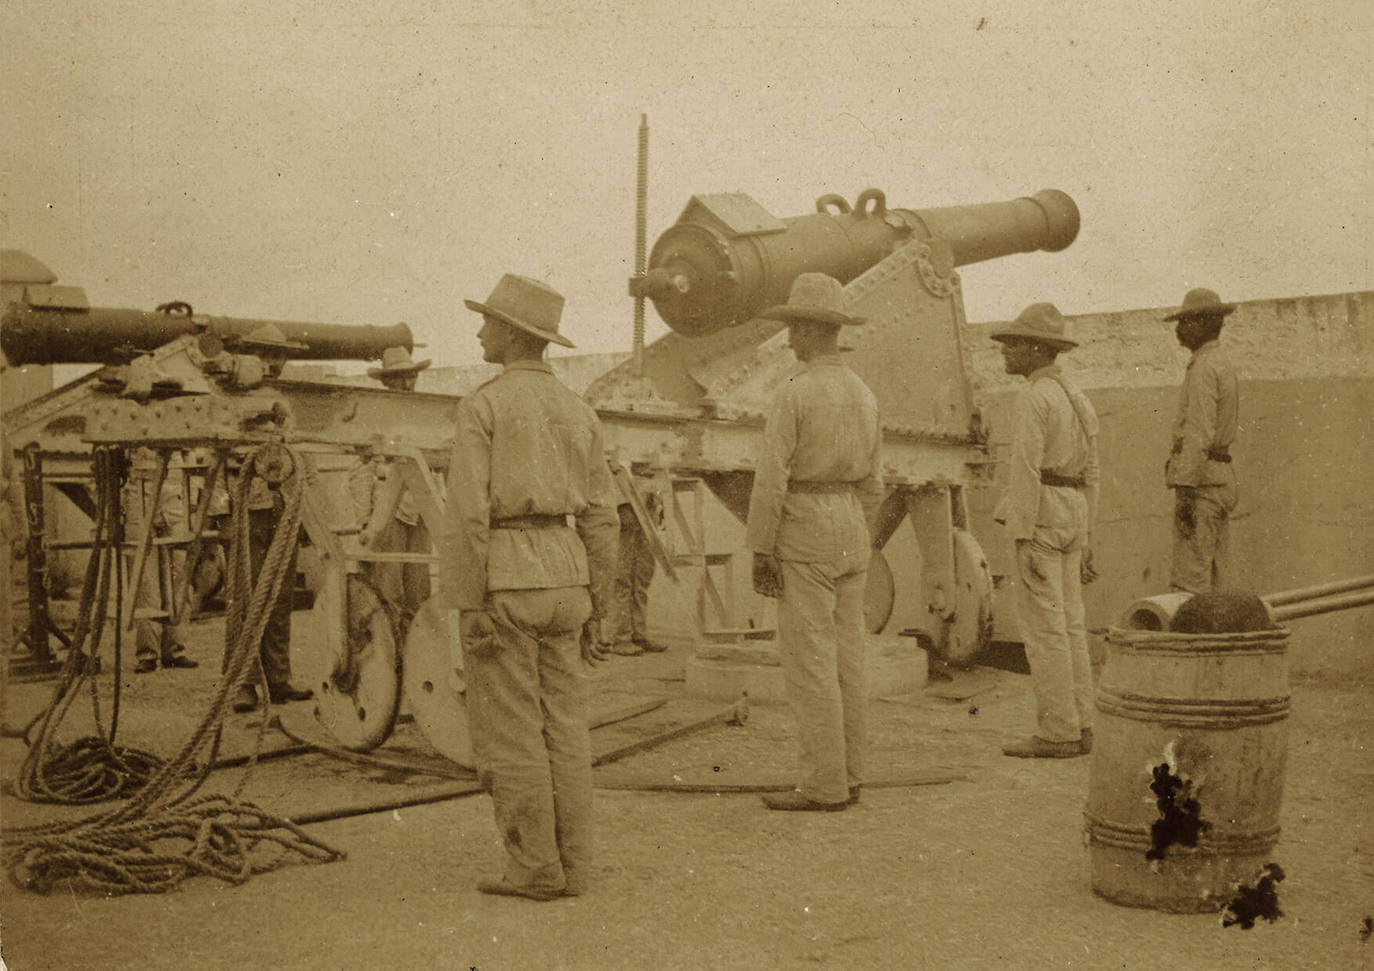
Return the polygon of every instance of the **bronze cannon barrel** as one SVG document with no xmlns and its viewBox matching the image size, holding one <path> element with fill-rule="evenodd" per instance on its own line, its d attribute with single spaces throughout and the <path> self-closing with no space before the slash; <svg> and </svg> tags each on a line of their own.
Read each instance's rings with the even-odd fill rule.
<svg viewBox="0 0 1374 971">
<path fill-rule="evenodd" d="M 334 324 L 247 319 L 172 312 L 110 308 L 54 309 L 13 301 L 0 318 L 0 348 L 11 366 L 38 364 L 105 364 L 126 360 L 130 352 L 148 352 L 183 335 L 210 331 L 229 343 L 269 324 L 278 328 L 287 339 L 308 345 L 308 350 L 291 353 L 296 358 L 322 360 L 368 360 L 380 358 L 385 348 L 393 346 L 413 347 L 413 337 L 407 323 L 386 326 Z"/>
<path fill-rule="evenodd" d="M 1064 250 L 1077 236 L 1080 216 L 1071 196 L 1053 189 L 1005 202 L 918 210 L 888 209 L 883 192 L 870 188 L 859 195 L 852 207 L 838 194 L 818 198 L 815 213 L 784 219 L 775 218 L 747 195 L 736 193 L 693 197 L 676 223 L 661 235 L 652 250 L 644 279 L 632 281 L 632 291 L 652 298 L 660 317 L 677 332 L 695 337 L 747 321 L 768 306 L 785 301 L 793 280 L 802 272 L 825 272 L 846 284 L 910 240 L 940 238 L 949 246 L 955 267 L 1020 252 Z"/>
</svg>

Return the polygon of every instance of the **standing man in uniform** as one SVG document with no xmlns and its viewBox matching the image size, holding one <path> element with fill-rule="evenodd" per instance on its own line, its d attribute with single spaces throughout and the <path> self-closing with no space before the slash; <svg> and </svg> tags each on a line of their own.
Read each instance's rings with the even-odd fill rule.
<svg viewBox="0 0 1374 971">
<path fill-rule="evenodd" d="M 289 555 L 279 593 L 272 605 L 259 647 L 259 654 L 271 705 L 307 700 L 313 697 L 311 689 L 297 688 L 291 682 L 291 620 L 297 572 L 298 536 L 292 538 Z M 284 500 L 279 490 L 273 489 L 261 476 L 254 476 L 248 486 L 250 575 L 256 583 L 284 510 Z M 261 358 L 267 379 L 280 377 L 291 351 L 307 351 L 307 345 L 286 339 L 276 325 L 264 325 L 240 340 L 239 346 Z M 232 707 L 238 713 L 254 711 L 260 704 L 253 682 L 239 685 Z M 221 536 L 229 535 L 229 501 L 227 491 L 222 497 L 216 497 L 222 511 L 214 521 Z M 234 557 L 235 551 L 230 547 L 227 554 Z M 212 501 L 212 512 L 216 511 L 216 501 Z"/>
<path fill-rule="evenodd" d="M 1179 310 L 1163 319 L 1176 322 L 1177 341 L 1192 352 L 1183 383 L 1173 430 L 1172 450 L 1166 465 L 1166 484 L 1175 494 L 1170 584 L 1174 590 L 1197 594 L 1213 591 L 1227 582 L 1228 520 L 1239 499 L 1230 450 L 1238 427 L 1238 382 L 1235 369 L 1217 340 L 1226 317 L 1236 305 L 1222 302 L 1216 292 L 1201 288 L 1188 291 Z"/>
<path fill-rule="evenodd" d="M 884 496 L 880 460 L 880 429 L 876 397 L 840 359 L 838 337 L 841 327 L 865 322 L 848 314 L 844 289 L 838 281 L 821 273 L 803 273 L 794 281 L 787 304 L 769 309 L 760 316 L 787 323 L 790 345 L 803 367 L 778 393 L 767 421 L 748 511 L 746 540 L 754 555 L 753 582 L 757 593 L 778 599 L 779 650 L 788 696 L 799 731 L 801 782 L 793 792 L 763 797 L 769 810 L 838 811 L 858 801 L 863 779 L 866 711 L 864 593 L 870 550 L 870 525 Z"/>
<path fill-rule="evenodd" d="M 396 464 L 379 455 L 359 462 L 349 473 L 349 490 L 360 531 L 359 544 L 377 552 L 430 553 L 431 545 L 428 528 L 421 518 L 416 500 L 402 482 Z M 396 608 L 404 630 L 431 592 L 430 572 L 428 563 L 399 563 L 363 562 L 362 571 L 372 582 L 381 596 Z M 415 362 L 404 346 L 385 349 L 381 368 L 368 368 L 368 376 L 380 381 L 388 390 L 408 392 L 415 389 L 419 372 L 430 365 L 430 360 Z"/>
<path fill-rule="evenodd" d="M 154 504 L 153 489 L 156 480 L 157 457 L 153 450 L 141 447 L 130 450 L 129 473 L 123 492 L 125 538 L 139 544 L 147 529 L 152 529 L 157 538 L 182 535 L 185 528 L 185 505 L 176 470 L 168 470 L 158 502 Z M 135 673 L 148 673 L 157 670 L 159 659 L 163 668 L 194 668 L 199 665 L 186 654 L 187 623 L 173 625 L 168 617 L 136 619 L 134 623 L 136 654 Z M 149 547 L 138 589 L 132 591 L 130 610 L 137 612 L 140 608 L 161 611 L 169 602 L 165 588 L 174 554 L 154 544 Z M 129 552 L 126 556 L 125 576 L 131 584 L 135 555 Z"/>
<path fill-rule="evenodd" d="M 491 788 L 497 827 L 508 854 L 503 875 L 478 883 L 479 892 L 544 900 L 585 891 L 591 857 L 592 790 L 587 677 L 583 667 L 607 656 L 601 621 L 610 611 L 619 533 L 615 497 L 595 411 L 556 379 L 543 354 L 548 342 L 573 347 L 558 331 L 564 298 L 542 282 L 507 273 L 484 302 L 465 301 L 484 321 L 478 335 L 486 361 L 504 365 L 502 373 L 462 400 L 458 409 L 446 507 L 441 579 L 444 602 L 458 611 L 471 723 L 479 774 Z"/>
<path fill-rule="evenodd" d="M 1027 383 L 1017 395 L 1006 491 L 993 515 L 1014 540 L 1017 575 L 1017 610 L 1036 703 L 1036 731 L 1027 740 L 1003 747 L 1007 756 L 1065 758 L 1086 754 L 1091 750 L 1093 693 L 1081 585 L 1095 578 L 1089 541 L 1096 513 L 1099 473 L 1097 446 L 1098 419 L 1087 397 L 1067 382 L 1056 363 L 1057 355 L 1078 345 L 1065 336 L 1065 320 L 1052 303 L 1037 303 L 1025 308 L 1011 325 L 990 335 L 1001 344 L 1006 373 L 1026 377 Z"/>
<path fill-rule="evenodd" d="M 619 489 L 621 501 L 618 510 L 620 524 L 619 541 L 619 567 L 615 583 L 613 652 L 618 655 L 637 656 L 646 653 L 663 653 L 667 645 L 650 640 L 647 631 L 648 597 L 657 568 L 648 537 L 636 514 L 629 492 L 640 489 L 632 472 L 622 467 L 612 473 L 614 482 Z M 650 478 L 640 477 L 646 485 L 641 494 L 645 511 L 658 526 L 662 526 L 664 511 L 663 503 Z"/>
</svg>

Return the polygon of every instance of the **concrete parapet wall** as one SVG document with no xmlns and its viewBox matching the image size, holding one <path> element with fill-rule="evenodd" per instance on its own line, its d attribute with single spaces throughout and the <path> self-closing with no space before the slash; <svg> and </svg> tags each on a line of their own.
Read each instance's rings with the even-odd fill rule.
<svg viewBox="0 0 1374 971">
<path fill-rule="evenodd" d="M 1221 339 L 1246 380 L 1278 380 L 1348 376 L 1374 377 L 1374 290 L 1346 294 L 1240 302 L 1224 327 Z M 1084 389 L 1171 386 L 1179 384 L 1189 355 L 1174 338 L 1174 325 L 1161 319 L 1176 308 L 1168 307 L 1068 317 L 1069 333 L 1081 346 L 1060 359 L 1066 370 Z M 1015 388 L 1017 380 L 1004 373 L 997 345 L 986 338 L 1001 322 L 968 325 L 966 334 L 975 389 L 986 393 Z"/>
</svg>

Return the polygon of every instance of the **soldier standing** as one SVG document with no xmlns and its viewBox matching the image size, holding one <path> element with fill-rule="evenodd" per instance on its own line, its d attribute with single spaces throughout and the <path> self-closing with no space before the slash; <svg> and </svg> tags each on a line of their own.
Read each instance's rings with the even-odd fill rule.
<svg viewBox="0 0 1374 971">
<path fill-rule="evenodd" d="M 402 483 L 397 466 L 380 455 L 360 462 L 349 474 L 349 489 L 360 531 L 360 544 L 378 552 L 430 553 L 431 545 L 428 528 L 421 518 L 416 500 Z M 372 563 L 363 563 L 363 574 L 368 576 L 383 598 L 396 607 L 404 629 L 422 604 L 429 598 L 431 589 L 429 566 L 425 563 Z M 385 349 L 381 368 L 368 368 L 368 376 L 378 380 L 389 390 L 410 392 L 415 389 L 419 372 L 430 365 L 430 359 L 416 363 L 404 346 Z"/>
<path fill-rule="evenodd" d="M 596 414 L 584 401 L 557 381 L 543 355 L 548 342 L 573 347 L 558 331 L 564 298 L 541 282 L 507 273 L 485 302 L 465 301 L 485 321 L 478 334 L 486 361 L 504 365 L 502 373 L 462 400 L 458 410 L 446 505 L 441 581 L 445 603 L 458 610 L 467 686 L 467 700 L 479 774 L 491 788 L 496 823 L 508 855 L 503 875 L 478 883 L 479 892 L 543 900 L 584 892 L 590 863 L 592 795 L 587 676 L 582 666 L 607 656 L 601 620 L 610 610 L 618 534 L 616 503 Z"/>
<path fill-rule="evenodd" d="M 801 749 L 801 784 L 790 793 L 764 797 L 765 806 L 774 810 L 837 811 L 857 802 L 863 779 L 866 711 L 864 593 L 870 550 L 870 524 L 883 497 L 880 458 L 881 439 L 876 397 L 839 358 L 838 337 L 841 327 L 865 322 L 848 314 L 842 284 L 823 273 L 803 273 L 794 281 L 787 304 L 768 309 L 761 316 L 787 323 L 790 346 L 803 366 L 775 398 L 766 426 L 748 510 L 747 543 L 754 553 L 753 580 L 757 593 L 778 598 L 779 649 L 789 700 L 797 722 Z"/>
<path fill-rule="evenodd" d="M 123 490 L 125 539 L 141 542 L 146 530 L 152 529 L 157 538 L 183 535 L 185 526 L 185 503 L 179 484 L 169 475 L 163 484 L 161 496 L 155 506 L 153 499 L 153 487 L 156 476 L 157 456 L 150 448 L 131 449 L 129 474 Z M 136 653 L 135 673 L 148 673 L 157 670 L 159 659 L 163 668 L 195 668 L 199 664 L 186 655 L 186 624 L 173 625 L 168 618 L 139 618 L 134 622 Z M 133 591 L 131 610 L 149 609 L 159 611 L 168 604 L 165 588 L 167 564 L 175 554 L 166 553 L 158 544 L 151 544 L 138 589 Z M 126 574 L 131 583 L 134 555 L 126 556 Z"/>
<path fill-rule="evenodd" d="M 619 568 L 615 581 L 614 640 L 613 652 L 619 655 L 636 656 L 646 653 L 663 653 L 667 648 L 665 644 L 651 640 L 647 632 L 648 598 L 656 570 L 656 564 L 649 540 L 626 491 L 639 489 L 630 471 L 612 474 L 622 493 L 618 513 L 620 522 L 619 543 Z M 661 528 L 664 514 L 663 501 L 647 477 L 641 477 L 647 484 L 642 493 L 645 512 Z"/>
<path fill-rule="evenodd" d="M 1238 381 L 1234 368 L 1218 340 L 1225 317 L 1235 309 L 1235 304 L 1223 303 L 1215 292 L 1201 288 L 1188 291 L 1179 310 L 1163 319 L 1176 322 L 1177 341 L 1192 352 L 1183 383 L 1173 430 L 1172 450 L 1166 465 L 1166 484 L 1175 494 L 1170 584 L 1174 590 L 1195 593 L 1210 592 L 1227 582 L 1228 522 L 1239 498 L 1230 450 L 1238 428 Z"/>
<path fill-rule="evenodd" d="M 1091 716 L 1093 701 L 1090 658 L 1087 649 L 1082 583 L 1093 578 L 1090 538 L 1096 512 L 1099 472 L 1097 445 L 1098 419 L 1088 399 L 1066 381 L 1055 362 L 1059 353 L 1078 346 L 1065 336 L 1065 320 L 1053 304 L 1039 303 L 1026 307 L 1011 325 L 990 335 L 1001 344 L 1006 372 L 1027 378 L 1027 384 L 1017 395 L 1006 491 L 993 515 L 1014 541 L 1018 583 L 1017 610 L 1036 703 L 1036 731 L 1029 739 L 1004 747 L 1006 756 L 1067 758 L 1089 753 L 1092 746 Z"/>
<path fill-rule="evenodd" d="M 278 595 L 272 605 L 259 648 L 259 656 L 267 685 L 270 704 L 279 704 L 310 699 L 314 695 L 310 689 L 297 688 L 291 682 L 290 638 L 296 575 L 298 537 L 292 537 L 289 556 Z M 263 478 L 255 475 L 250 482 L 248 496 L 250 575 L 256 583 L 284 510 L 284 501 L 279 491 L 271 488 Z M 264 325 L 241 340 L 240 345 L 262 359 L 266 377 L 274 379 L 279 377 L 291 351 L 307 351 L 307 345 L 287 339 L 275 325 Z M 243 683 L 238 689 L 232 706 L 235 712 L 253 711 L 260 704 L 254 683 Z M 213 502 L 211 511 L 220 513 L 214 521 L 221 536 L 228 535 L 228 491 L 216 498 L 218 510 Z M 229 556 L 236 555 L 231 547 Z"/>
</svg>

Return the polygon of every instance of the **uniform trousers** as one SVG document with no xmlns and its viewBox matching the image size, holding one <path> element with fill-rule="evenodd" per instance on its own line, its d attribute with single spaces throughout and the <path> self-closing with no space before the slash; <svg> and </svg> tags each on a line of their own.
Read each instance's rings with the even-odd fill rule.
<svg viewBox="0 0 1374 971">
<path fill-rule="evenodd" d="M 616 624 L 615 629 L 617 641 L 642 641 L 648 639 L 646 622 L 648 603 L 648 592 L 656 571 L 656 564 L 648 541 L 631 506 L 623 504 L 620 508 L 620 561 L 615 583 Z"/>
<path fill-rule="evenodd" d="M 259 655 L 269 691 L 277 691 L 291 686 L 290 632 L 297 568 L 298 537 L 293 537 L 279 593 L 271 608 L 259 647 Z M 249 514 L 249 552 L 252 583 L 256 583 L 280 520 L 280 513 L 273 509 L 252 509 Z M 214 517 L 215 529 L 225 538 L 231 533 L 229 516 Z M 228 610 L 233 611 L 233 604 L 226 604 Z M 231 547 L 228 556 L 236 555 Z M 251 589 L 242 595 L 251 596 Z M 226 652 L 224 664 L 229 660 Z"/>
<path fill-rule="evenodd" d="M 1037 725 L 1036 735 L 1048 741 L 1061 742 L 1079 741 L 1082 728 L 1091 728 L 1094 699 L 1090 661 L 1086 640 L 1085 616 L 1080 575 L 1084 536 L 1079 528 L 1036 526 L 1030 542 L 1017 548 L 1018 588 L 1017 607 L 1024 647 L 1031 670 Z"/>
<path fill-rule="evenodd" d="M 170 664 L 185 653 L 185 641 L 188 635 L 185 624 L 173 625 L 169 619 L 140 618 L 134 622 L 136 656 L 138 660 L 162 661 Z M 128 609 L 135 611 L 142 609 L 163 610 L 170 601 L 164 584 L 171 579 L 164 574 L 163 566 L 165 553 L 158 546 L 151 546 L 144 564 L 144 572 L 138 589 L 133 592 L 133 601 Z M 124 562 L 125 576 L 131 583 L 133 574 L 135 555 L 126 553 Z"/>
<path fill-rule="evenodd" d="M 867 557 L 850 557 L 818 562 L 781 561 L 783 588 L 778 607 L 779 650 L 789 702 L 797 723 L 800 742 L 801 792 L 813 801 L 831 803 L 846 801 L 849 789 L 863 782 L 866 725 L 865 628 L 863 612 Z"/>
<path fill-rule="evenodd" d="M 490 591 L 486 606 L 496 630 L 489 644 L 463 644 L 468 710 L 479 774 L 490 785 L 496 824 L 507 853 L 505 879 L 514 886 L 544 891 L 583 891 L 592 854 L 592 791 L 588 680 L 581 661 L 580 634 L 592 610 L 586 587 L 574 586 L 549 589 Z"/>
<path fill-rule="evenodd" d="M 421 605 L 430 597 L 431 583 L 429 563 L 368 563 L 364 562 L 363 572 L 377 588 L 378 593 L 400 611 L 402 621 L 407 624 Z M 394 517 L 381 531 L 371 547 L 377 552 L 428 553 L 433 552 L 428 530 L 422 521 L 410 525 Z"/>
<path fill-rule="evenodd" d="M 150 543 L 138 589 L 129 591 L 132 601 L 128 608 L 132 612 L 142 609 L 164 610 L 170 602 L 169 586 L 175 555 L 168 547 Z M 141 618 L 134 622 L 136 656 L 138 660 L 173 662 L 185 653 L 185 641 L 189 633 L 184 625 L 174 627 L 168 619 Z M 152 482 L 132 477 L 124 486 L 124 535 L 136 543 L 142 542 L 151 517 L 147 513 L 152 507 Z M 173 522 L 179 526 L 184 522 L 180 504 L 166 497 L 172 488 L 171 483 L 164 483 L 164 515 L 169 524 L 153 526 L 155 538 L 168 536 Z M 132 583 L 136 554 L 128 551 L 124 556 L 125 583 Z"/>
<path fill-rule="evenodd" d="M 1191 527 L 1179 514 L 1181 504 L 1176 497 L 1170 582 L 1173 589 L 1196 594 L 1208 592 L 1224 587 L 1229 579 L 1229 515 L 1238 502 L 1235 484 L 1195 487 L 1194 492 Z"/>
</svg>

